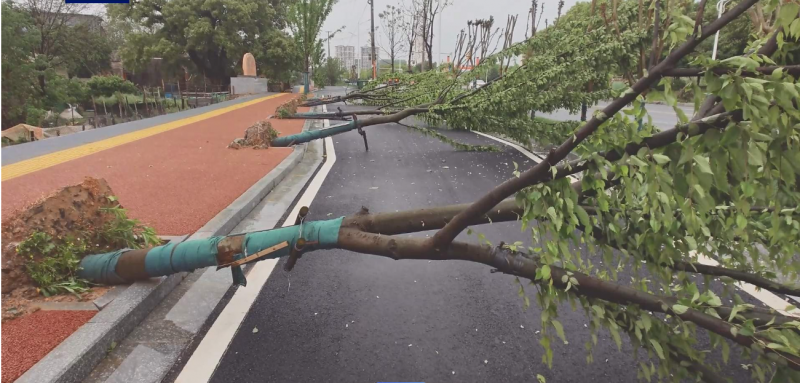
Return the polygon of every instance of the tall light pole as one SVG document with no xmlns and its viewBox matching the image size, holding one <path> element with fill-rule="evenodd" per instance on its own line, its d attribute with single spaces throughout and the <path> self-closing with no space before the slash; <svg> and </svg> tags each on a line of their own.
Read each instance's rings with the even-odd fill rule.
<svg viewBox="0 0 800 383">
<path fill-rule="evenodd" d="M 373 79 L 377 79 L 377 73 L 375 49 L 375 38 L 374 15 L 374 0 L 368 0 L 371 10 L 371 49 L 370 56 L 372 60 Z"/>
<path fill-rule="evenodd" d="M 442 31 L 441 33 L 443 14 L 444 8 L 442 7 L 440 12 L 438 33 L 439 37 L 438 46 L 439 57 L 438 58 L 439 64 L 441 64 L 441 60 L 442 48 L 441 41 Z M 440 0 L 438 2 L 439 7 L 441 7 L 441 5 L 442 1 Z"/>
<path fill-rule="evenodd" d="M 328 54 L 328 58 L 329 58 L 333 57 L 331 52 L 330 45 L 330 31 L 326 31 L 327 33 L 327 40 Z"/>
</svg>

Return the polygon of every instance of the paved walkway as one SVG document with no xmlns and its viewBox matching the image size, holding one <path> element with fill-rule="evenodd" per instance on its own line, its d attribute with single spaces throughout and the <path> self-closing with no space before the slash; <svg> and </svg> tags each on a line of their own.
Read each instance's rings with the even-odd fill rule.
<svg viewBox="0 0 800 383">
<path fill-rule="evenodd" d="M 183 112 L 21 145 L 2 149 L 2 214 L 6 216 L 64 186 L 81 182 L 87 176 L 106 179 L 124 207 L 129 210 L 129 215 L 155 227 L 160 235 L 175 235 L 191 233 L 199 228 L 282 161 L 291 152 L 292 148 L 272 148 L 268 150 L 231 150 L 226 147 L 234 138 L 241 137 L 248 126 L 273 114 L 276 108 L 295 94 L 274 94 L 247 98 Z M 299 133 L 303 125 L 303 120 L 271 120 L 274 127 L 283 135 Z"/>
</svg>

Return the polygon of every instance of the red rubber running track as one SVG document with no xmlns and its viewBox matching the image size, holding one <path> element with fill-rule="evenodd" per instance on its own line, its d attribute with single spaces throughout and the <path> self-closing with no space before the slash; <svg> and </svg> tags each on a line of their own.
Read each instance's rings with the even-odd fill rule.
<svg viewBox="0 0 800 383">
<path fill-rule="evenodd" d="M 235 151 L 226 147 L 236 137 L 242 137 L 247 127 L 274 114 L 277 107 L 298 94 L 285 94 L 172 130 L 164 132 L 2 182 L 2 213 L 5 217 L 67 185 L 78 184 L 87 176 L 106 179 L 122 205 L 128 210 L 130 216 L 154 227 L 159 235 L 179 235 L 192 233 L 201 227 L 276 166 L 292 152 L 292 148 L 271 148 L 267 150 L 240 149 Z M 305 120 L 283 120 L 271 119 L 272 126 L 283 135 L 300 133 Z"/>
</svg>

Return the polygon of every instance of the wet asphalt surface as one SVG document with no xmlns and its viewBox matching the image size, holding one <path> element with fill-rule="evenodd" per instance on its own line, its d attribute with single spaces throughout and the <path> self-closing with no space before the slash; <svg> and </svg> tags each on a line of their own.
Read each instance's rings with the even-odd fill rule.
<svg viewBox="0 0 800 383">
<path fill-rule="evenodd" d="M 540 311 L 534 302 L 534 286 L 528 286 L 532 306 L 525 310 L 513 277 L 491 273 L 488 266 L 456 261 L 437 262 L 408 260 L 398 261 L 340 250 L 329 250 L 306 254 L 288 276 L 282 269 L 282 259 L 263 288 L 210 381 L 214 382 L 535 382 L 538 373 L 551 382 L 637 382 L 637 362 L 648 357 L 641 349 L 637 360 L 624 333 L 622 351 L 618 350 L 607 331 L 601 329 L 592 364 L 587 364 L 584 343 L 590 339 L 587 316 L 564 305 L 559 314 L 570 344 L 555 340 L 553 346 L 554 358 L 552 370 L 542 363 Z M 373 212 L 393 211 L 471 202 L 511 175 L 516 161 L 523 168 L 533 165 L 529 159 L 510 147 L 499 153 L 458 152 L 448 145 L 395 124 L 367 127 L 370 151 L 366 153 L 361 137 L 354 131 L 333 137 L 337 160 L 310 207 L 310 220 L 326 219 L 356 213 L 363 205 Z M 530 235 L 520 232 L 520 223 L 508 222 L 476 227 L 493 243 L 520 241 L 530 244 Z M 447 132 L 448 136 L 466 143 L 501 145 L 469 132 Z M 750 381 L 749 374 L 740 370 L 735 359 L 730 364 L 737 381 Z M 458 240 L 478 241 L 462 233 Z M 427 237 L 433 232 L 414 234 Z"/>
</svg>

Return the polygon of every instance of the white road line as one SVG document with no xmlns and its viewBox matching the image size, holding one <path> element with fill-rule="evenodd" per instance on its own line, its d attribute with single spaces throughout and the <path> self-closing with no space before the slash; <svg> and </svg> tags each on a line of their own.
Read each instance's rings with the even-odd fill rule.
<svg viewBox="0 0 800 383">
<path fill-rule="evenodd" d="M 474 131 L 472 132 L 481 136 L 497 141 L 513 148 L 517 150 L 529 158 L 537 162 L 541 162 L 545 160 L 545 158 L 528 150 L 525 148 L 515 143 L 481 132 Z M 579 179 L 572 175 L 568 177 L 573 181 L 577 181 Z"/>
<path fill-rule="evenodd" d="M 759 289 L 755 286 L 751 284 L 742 282 L 736 284 L 740 289 L 746 292 L 769 307 L 775 310 L 779 310 L 782 312 L 790 304 L 777 295 L 765 289 Z M 545 159 L 533 153 L 521 146 L 516 144 L 494 136 L 480 132 L 473 132 L 479 135 L 500 142 L 513 148 L 530 158 L 536 161 L 542 161 Z M 698 259 L 699 263 L 714 266 L 720 265 L 716 261 L 700 253 Z M 783 313 L 784 315 L 800 317 L 800 313 L 794 311 L 791 313 Z M 697 253 L 693 251 L 689 254 L 694 255 Z"/>
<path fill-rule="evenodd" d="M 177 383 L 189 383 L 208 382 L 216 369 L 242 322 L 277 263 L 277 258 L 257 262 L 247 276 L 248 283 L 246 287 L 239 287 L 229 302 L 215 321 L 186 364 L 176 380 Z M 336 158 L 332 139 L 328 136 L 325 140 L 327 158 L 317 174 L 312 180 L 282 226 L 284 227 L 293 225 L 301 207 L 310 205 L 335 162 Z M 324 120 L 322 126 L 326 128 L 330 126 L 329 120 Z M 323 112 L 328 110 L 323 104 Z"/>
<path fill-rule="evenodd" d="M 517 150 L 529 158 L 537 162 L 544 161 L 544 157 L 542 157 L 515 143 L 506 140 L 484 133 L 476 131 L 472 132 L 481 136 L 497 141 L 513 148 Z"/>
</svg>

